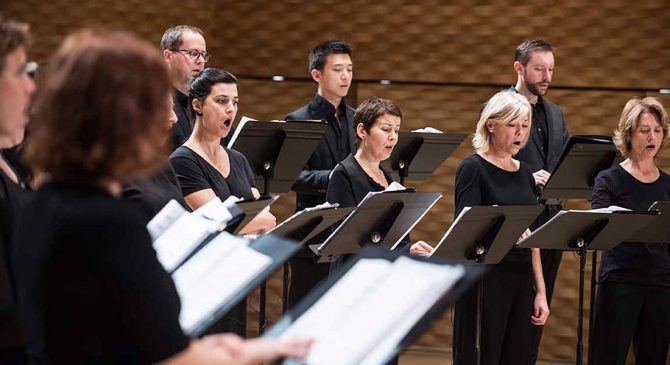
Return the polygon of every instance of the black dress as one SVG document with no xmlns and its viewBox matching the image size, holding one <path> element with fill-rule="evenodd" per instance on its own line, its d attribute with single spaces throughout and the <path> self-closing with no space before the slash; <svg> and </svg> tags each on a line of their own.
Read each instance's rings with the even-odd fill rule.
<svg viewBox="0 0 670 365">
<path fill-rule="evenodd" d="M 15 269 L 19 292 L 19 313 L 26 332 L 31 359 L 39 361 L 47 357 L 52 364 L 93 363 L 98 364 L 148 364 L 164 360 L 185 349 L 189 343 L 178 322 L 180 307 L 179 298 L 171 278 L 158 262 L 148 233 L 133 204 L 113 197 L 104 191 L 91 186 L 47 183 L 37 191 L 25 208 L 18 225 L 14 255 Z"/>
<path fill-rule="evenodd" d="M 25 363 L 24 348 L 25 344 L 16 311 L 16 291 L 12 271 L 12 263 L 10 259 L 12 249 L 11 244 L 16 221 L 20 211 L 31 194 L 29 190 L 24 189 L 22 185 L 16 183 L 0 169 L 0 363 L 15 364 Z"/>
<path fill-rule="evenodd" d="M 131 201 L 136 202 L 139 209 L 146 218 L 146 222 L 150 221 L 170 200 L 175 200 L 188 210 L 189 208 L 184 199 L 182 193 L 177 177 L 171 165 L 167 165 L 162 171 L 146 179 L 133 181 L 123 186 L 123 196 Z"/>
<path fill-rule="evenodd" d="M 194 151 L 185 146 L 180 146 L 170 157 L 170 161 L 175 171 L 184 197 L 201 190 L 212 189 L 216 196 L 224 200 L 232 195 L 246 199 L 254 199 L 251 188 L 255 186 L 253 174 L 246 158 L 240 152 L 225 148 L 230 162 L 230 174 L 225 178 L 217 169 Z M 247 315 L 246 300 L 232 309 L 214 329 L 218 332 L 233 332 L 246 338 L 246 319 Z"/>
<path fill-rule="evenodd" d="M 484 279 L 484 287 L 481 344 L 482 364 L 529 364 L 531 357 L 533 326 L 531 322 L 534 298 L 532 264 L 530 250 L 514 247 L 498 265 L 489 265 L 489 270 Z M 457 171 L 455 193 L 456 217 L 466 206 L 515 205 L 531 205 L 538 204 L 534 188 L 534 179 L 530 170 L 525 163 L 521 162 L 519 170 L 515 172 L 506 171 L 492 164 L 480 156 L 475 154 L 462 161 Z M 477 297 L 477 287 L 465 294 L 457 303 L 455 309 L 453 349 L 454 365 L 476 364 L 476 335 Z"/>
<path fill-rule="evenodd" d="M 636 364 L 662 365 L 666 364 L 670 339 L 670 252 L 670 237 L 659 237 L 659 243 L 649 244 L 626 242 L 603 254 L 595 306 L 594 338 L 592 348 L 593 364 L 625 364 L 629 347 L 632 341 Z M 670 201 L 670 176 L 661 171 L 658 179 L 650 183 L 644 183 L 638 180 L 619 165 L 600 173 L 596 179 L 592 200 L 592 208 L 602 208 L 614 205 L 634 210 L 646 210 L 656 201 Z"/>
</svg>

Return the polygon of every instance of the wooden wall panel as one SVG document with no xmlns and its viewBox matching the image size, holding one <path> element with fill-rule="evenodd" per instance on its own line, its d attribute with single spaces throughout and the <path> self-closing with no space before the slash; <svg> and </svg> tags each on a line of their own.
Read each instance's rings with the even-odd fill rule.
<svg viewBox="0 0 670 365">
<path fill-rule="evenodd" d="M 44 61 L 67 33 L 84 25 L 132 30 L 157 45 L 164 29 L 177 24 L 192 24 L 204 30 L 213 57 L 208 66 L 225 68 L 242 77 L 240 88 L 240 114 L 262 119 L 277 119 L 306 103 L 314 95 L 315 87 L 312 81 L 272 82 L 271 75 L 307 78 L 307 53 L 316 44 L 328 38 L 343 38 L 354 46 L 355 78 L 463 83 L 457 86 L 451 85 L 354 83 L 350 93 L 350 105 L 356 105 L 365 98 L 374 95 L 390 98 L 399 104 L 404 114 L 402 129 L 407 130 L 429 125 L 447 132 L 472 132 L 481 104 L 499 88 L 484 85 L 511 85 L 516 80 L 511 67 L 514 47 L 527 37 L 542 37 L 557 46 L 554 85 L 569 88 L 551 90 L 548 98 L 563 107 L 570 132 L 576 134 L 612 134 L 626 100 L 643 93 L 616 89 L 669 88 L 670 33 L 664 31 L 670 19 L 665 0 L 644 0 L 631 3 L 625 0 L 615 0 L 597 4 L 584 0 L 543 0 L 522 4 L 509 0 L 492 3 L 478 0 L 443 1 L 431 0 L 413 4 L 400 0 L 367 3 L 329 0 L 268 2 L 257 0 L 244 1 L 164 0 L 157 2 L 139 0 L 117 1 L 106 0 L 74 1 L 2 0 L 0 11 L 4 17 L 21 19 L 31 24 L 35 39 L 30 58 Z M 578 262 L 573 254 L 564 254 L 550 320 L 546 328 L 540 356 L 547 359 L 568 360 L 573 359 L 576 328 Z M 453 189 L 455 171 L 460 161 L 473 152 L 468 139 L 426 182 L 407 182 L 424 191 L 440 191 L 445 195 L 413 233 L 413 237 L 436 243 L 453 219 Z M 448 313 L 416 344 L 449 349 L 451 342 L 451 321 Z M 269 318 L 272 323 L 280 317 L 280 276 L 276 275 L 269 283 Z M 283 194 L 272 210 L 281 222 L 294 210 L 294 194 Z M 670 171 L 670 147 L 665 147 L 657 160 L 663 168 Z M 570 200 L 568 207 L 585 208 L 589 203 Z M 651 93 L 666 104 L 670 106 L 670 95 Z M 590 90 L 577 89 L 570 86 L 586 87 Z"/>
</svg>

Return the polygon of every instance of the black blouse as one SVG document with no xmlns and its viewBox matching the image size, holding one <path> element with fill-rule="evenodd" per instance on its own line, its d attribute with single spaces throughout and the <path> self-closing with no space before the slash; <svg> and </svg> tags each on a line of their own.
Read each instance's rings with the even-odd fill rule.
<svg viewBox="0 0 670 365">
<path fill-rule="evenodd" d="M 148 233 L 140 216 L 131 202 L 115 198 L 103 191 L 90 186 L 48 183 L 37 191 L 25 208 L 18 225 L 14 257 L 19 294 L 19 313 L 25 329 L 32 358 L 48 357 L 53 364 L 93 363 L 100 364 L 146 364 L 162 361 L 185 349 L 189 343 L 179 324 L 180 301 L 173 282 L 158 261 Z"/>
<path fill-rule="evenodd" d="M 23 337 L 21 332 L 16 313 L 16 294 L 12 272 L 12 263 L 10 259 L 12 249 L 11 244 L 17 218 L 22 208 L 31 195 L 30 191 L 25 189 L 20 185 L 16 183 L 0 169 L 0 354 L 4 350 L 15 349 L 24 345 Z"/>
<path fill-rule="evenodd" d="M 127 184 L 123 187 L 123 197 L 137 203 L 138 208 L 145 217 L 147 222 L 153 218 L 169 201 L 173 199 L 180 203 L 184 208 L 189 209 L 183 197 L 181 189 L 176 175 L 171 165 L 168 164 L 162 171 L 148 178 L 131 182 Z"/>
<path fill-rule="evenodd" d="M 212 189 L 216 195 L 223 201 L 232 195 L 246 199 L 252 199 L 254 198 L 251 188 L 255 187 L 254 176 L 247 160 L 240 152 L 225 148 L 229 158 L 230 164 L 230 172 L 228 177 L 224 177 L 217 169 L 194 151 L 185 146 L 180 146 L 170 157 L 170 161 L 178 178 L 179 183 L 181 186 L 183 196 L 187 196 L 195 192 L 207 189 Z"/>
<path fill-rule="evenodd" d="M 537 205 L 538 201 L 535 191 L 535 181 L 529 167 L 521 160 L 519 170 L 512 172 L 502 169 L 489 162 L 476 153 L 462 161 L 456 173 L 455 186 L 455 218 L 459 215 L 463 208 L 475 206 L 508 205 Z M 525 256 L 530 255 L 530 250 L 514 247 L 507 256 Z"/>
<path fill-rule="evenodd" d="M 346 207 L 357 206 L 367 194 L 369 192 L 376 192 L 385 190 L 385 188 L 369 176 L 363 169 L 355 158 L 351 153 L 347 158 L 335 167 L 332 172 L 330 178 L 327 191 L 326 200 L 332 204 L 337 203 L 342 207 Z M 392 178 L 386 171 L 381 169 L 388 184 L 393 182 Z"/>
<path fill-rule="evenodd" d="M 670 287 L 670 245 L 670 237 L 659 237 L 659 241 L 666 244 L 646 244 L 629 242 L 620 244 L 610 251 L 604 252 L 600 270 L 600 282 L 619 282 Z M 639 181 L 619 165 L 599 173 L 596 179 L 592 199 L 592 208 L 602 208 L 614 205 L 634 210 L 647 210 L 655 201 L 670 201 L 670 175 L 660 171 L 660 176 L 656 181 L 649 183 Z"/>
</svg>

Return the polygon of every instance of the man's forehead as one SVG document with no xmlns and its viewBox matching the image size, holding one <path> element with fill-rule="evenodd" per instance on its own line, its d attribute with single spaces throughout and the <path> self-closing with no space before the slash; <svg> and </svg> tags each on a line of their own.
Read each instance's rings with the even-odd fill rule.
<svg viewBox="0 0 670 365">
<path fill-rule="evenodd" d="M 344 53 L 345 54 L 331 54 L 326 57 L 326 65 L 335 66 L 335 65 L 339 65 L 348 66 L 353 64 L 351 58 L 348 54 Z"/>
<path fill-rule="evenodd" d="M 182 34 L 181 39 L 181 46 L 187 45 L 188 48 L 194 48 L 198 46 L 206 47 L 206 42 L 204 38 L 200 33 L 193 31 L 189 30 L 185 30 Z"/>
<path fill-rule="evenodd" d="M 532 63 L 549 63 L 553 64 L 554 60 L 553 53 L 549 51 L 534 51 L 530 53 L 529 64 Z"/>
</svg>

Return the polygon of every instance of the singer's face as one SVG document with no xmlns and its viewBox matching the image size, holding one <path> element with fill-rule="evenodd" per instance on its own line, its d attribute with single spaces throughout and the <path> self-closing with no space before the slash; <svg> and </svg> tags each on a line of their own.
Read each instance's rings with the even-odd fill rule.
<svg viewBox="0 0 670 365">
<path fill-rule="evenodd" d="M 346 96 L 352 81 L 353 73 L 353 66 L 351 58 L 348 54 L 332 54 L 327 56 L 325 65 L 323 71 L 316 71 L 320 90 L 322 96 L 328 100 L 336 98 L 342 98 Z"/>
<path fill-rule="evenodd" d="M 180 83 L 184 84 L 188 84 L 204 69 L 205 63 L 204 59 L 200 56 L 193 60 L 186 52 L 184 52 L 177 50 L 172 50 L 169 59 L 168 65 L 173 78 Z M 179 48 L 181 50 L 196 50 L 200 52 L 206 52 L 206 43 L 204 37 L 198 33 L 190 31 L 185 31 L 182 35 L 182 42 Z"/>
<path fill-rule="evenodd" d="M 238 103 L 239 99 L 238 94 L 237 85 L 233 83 L 220 83 L 214 85 L 210 93 L 206 98 L 202 110 L 202 117 L 200 117 L 204 128 L 207 133 L 220 138 L 224 138 L 229 134 L 238 109 Z"/>
<path fill-rule="evenodd" d="M 500 153 L 507 154 L 513 156 L 517 154 L 522 147 L 525 141 L 527 140 L 530 128 L 530 122 L 526 116 L 507 123 L 489 121 L 487 125 L 491 131 L 490 148 Z"/>
<path fill-rule="evenodd" d="M 33 81 L 26 72 L 26 53 L 23 47 L 20 47 L 5 56 L 5 65 L 0 74 L 0 137 L 3 143 L 0 147 L 4 148 L 11 147 L 20 143 L 23 139 L 25 127 L 27 120 L 28 108 L 31 96 L 35 89 L 35 85 Z"/>
<path fill-rule="evenodd" d="M 398 137 L 401 121 L 400 117 L 388 114 L 383 114 L 376 119 L 375 123 L 371 126 L 369 131 L 365 130 L 361 122 L 357 127 L 357 133 L 361 141 L 360 147 L 363 151 L 362 152 L 376 160 L 383 161 L 389 158 L 394 148 L 398 141 Z"/>
<path fill-rule="evenodd" d="M 522 72 L 523 81 L 527 89 L 533 94 L 537 96 L 542 96 L 546 94 L 551 83 L 553 75 L 554 63 L 553 52 L 544 52 L 537 51 L 531 52 L 531 56 L 527 65 L 522 66 Z"/>
<path fill-rule="evenodd" d="M 653 159 L 658 152 L 664 137 L 663 129 L 658 119 L 654 114 L 648 113 L 642 113 L 638 119 L 636 127 L 631 132 L 631 147 L 630 156 L 639 159 Z"/>
</svg>

